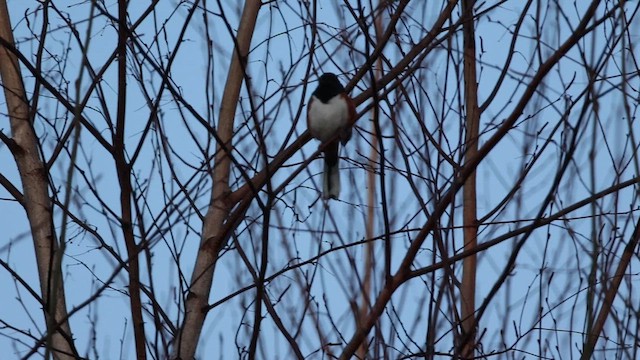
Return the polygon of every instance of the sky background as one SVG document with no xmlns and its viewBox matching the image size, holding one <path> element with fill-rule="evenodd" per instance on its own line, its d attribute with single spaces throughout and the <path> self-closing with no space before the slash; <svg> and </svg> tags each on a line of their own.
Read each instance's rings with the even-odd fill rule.
<svg viewBox="0 0 640 360">
<path fill-rule="evenodd" d="M 589 196 L 593 187 L 597 190 L 638 175 L 633 165 L 630 135 L 640 130 L 636 122 L 630 126 L 618 97 L 620 61 L 609 61 L 599 73 L 601 127 L 594 130 L 575 121 L 587 81 L 579 50 L 574 47 L 550 74 L 512 132 L 496 147 L 478 169 L 478 217 L 483 217 L 502 201 L 535 153 L 540 156 L 515 199 L 480 228 L 480 242 L 492 239 L 518 226 L 511 220 L 535 218 L 572 135 L 585 142 L 561 183 L 556 200 L 547 213 Z M 152 250 L 152 277 L 143 272 L 143 283 L 155 283 L 157 299 L 174 322 L 178 315 L 179 284 L 190 277 L 202 225 L 194 208 L 181 195 L 175 179 L 194 191 L 192 198 L 199 212 L 205 214 L 211 186 L 206 175 L 206 158 L 214 153 L 214 143 L 206 128 L 165 90 L 157 115 L 161 128 L 154 128 L 142 148 L 134 171 L 141 195 Z M 252 100 L 261 106 L 252 114 L 264 127 L 268 157 L 273 157 L 305 130 L 304 106 L 320 72 L 335 71 L 346 85 L 365 60 L 365 56 L 342 45 L 343 40 L 364 52 L 364 37 L 343 5 L 329 1 L 318 4 L 319 44 L 313 58 L 308 57 L 308 29 L 300 18 L 300 3 L 276 0 L 260 12 L 248 64 Z M 584 318 L 571 317 L 584 311 L 585 275 L 590 265 L 585 255 L 593 222 L 588 216 L 593 208 L 583 208 L 564 220 L 535 232 L 520 253 L 512 276 L 488 308 L 480 327 L 491 329 L 484 343 L 485 350 L 513 343 L 518 332 L 533 329 L 540 332 L 561 330 L 548 346 L 548 356 L 569 357 L 581 337 L 566 329 L 582 330 Z M 284 190 L 273 211 L 274 222 L 269 274 L 324 250 L 365 238 L 366 182 L 370 152 L 371 114 L 360 118 L 352 141 L 342 150 L 345 202 L 332 202 L 328 211 L 319 198 L 321 161 L 313 161 Z M 151 57 L 165 65 L 173 51 L 179 51 L 171 70 L 171 83 L 208 125 L 215 126 L 233 45 L 227 26 L 237 30 L 239 2 L 222 1 L 223 8 L 209 2 L 207 11 L 197 10 L 180 42 L 180 34 L 192 2 L 166 1 L 156 7 L 155 24 L 150 17 L 136 31 Z M 435 149 L 416 132 L 415 120 L 396 92 L 382 106 L 380 124 L 387 145 L 393 144 L 394 127 L 389 116 L 394 108 L 403 109 L 400 136 L 416 154 L 408 164 L 389 163 L 387 183 L 392 230 L 404 230 L 393 237 L 392 269 L 396 268 L 415 232 L 428 219 L 414 198 L 403 171 L 432 176 L 444 190 L 452 176 L 451 167 L 425 169 L 420 156 L 434 157 Z M 349 260 L 364 261 L 363 248 L 358 248 L 274 279 L 269 285 L 271 297 L 281 297 L 280 308 L 295 312 L 304 296 L 296 287 L 287 290 L 293 279 L 312 278 L 311 292 L 321 310 L 336 316 L 319 320 L 325 326 L 332 321 L 347 340 L 354 328 L 349 301 L 359 290 L 355 279 L 344 275 L 350 271 Z M 443 43 L 420 63 L 420 76 L 406 82 L 408 90 L 425 96 L 415 98 L 427 130 L 443 134 L 439 145 L 459 161 L 461 80 Z M 551 6 L 541 11 L 546 14 L 539 54 L 533 51 L 535 40 L 524 36 L 516 43 L 508 77 L 481 118 L 481 143 L 495 132 L 496 126 L 510 113 L 538 65 L 536 56 L 548 57 L 572 32 L 587 2 L 563 2 L 566 7 L 562 16 Z M 70 319 L 79 350 L 91 358 L 133 358 L 134 349 L 125 272 L 120 272 L 92 306 L 83 308 Z M 125 255 L 123 237 L 113 216 L 103 214 L 105 206 L 119 212 L 119 192 L 113 159 L 90 134 L 83 132 L 77 166 L 95 180 L 100 202 L 79 173 L 74 176 L 74 213 L 103 236 L 103 240 Z M 118 266 L 91 235 L 72 223 L 68 224 L 63 269 L 69 309 L 85 301 Z M 481 104 L 492 92 L 509 51 L 513 28 L 523 5 L 521 1 L 507 1 L 494 9 L 492 1 L 480 7 L 491 11 L 477 22 L 479 100 Z M 238 347 L 248 346 L 250 323 L 252 294 L 244 293 L 209 312 L 198 353 L 201 358 L 236 358 Z M 23 210 L 0 188 L 1 257 L 34 289 L 39 289 L 32 244 Z M 78 96 L 74 83 L 81 75 L 82 53 L 60 14 L 50 13 L 44 72 L 74 104 Z M 131 156 L 144 131 L 150 113 L 145 91 L 153 98 L 162 81 L 148 64 L 131 65 L 127 101 L 127 153 Z M 91 23 L 88 61 L 97 70 L 108 60 L 117 42 L 117 32 L 104 15 L 89 21 L 89 2 L 53 2 L 75 24 L 83 41 Z M 41 307 L 6 271 L 0 271 L 0 286 L 4 291 L 0 320 L 35 334 L 43 334 Z M 615 243 L 631 236 L 638 199 L 632 187 L 599 202 L 597 213 L 623 212 L 614 221 L 598 218 L 602 238 Z M 427 296 L 425 283 L 439 280 L 426 277 L 409 281 L 393 300 L 388 314 L 414 326 L 411 338 L 424 339 L 426 311 L 419 311 Z M 429 30 L 441 7 L 438 1 L 431 6 L 409 5 L 402 35 L 384 52 L 393 65 Z M 32 31 L 43 24 L 37 1 L 8 0 L 18 48 L 33 61 L 38 44 Z M 235 146 L 248 175 L 264 166 L 264 159 L 257 155 L 247 87 L 243 87 L 237 113 Z M 40 120 L 34 127 L 42 140 L 44 157 L 49 158 L 59 132 L 67 130 L 73 116 L 45 93 L 39 105 Z M 216 268 L 211 304 L 253 282 L 237 252 L 225 253 Z M 479 255 L 478 300 L 480 304 L 502 271 L 515 243 L 509 240 Z M 252 206 L 233 240 L 245 245 L 251 260 L 259 261 L 261 208 Z M 8 358 L 19 358 L 31 345 L 32 339 L 5 328 L 0 333 L 0 348 L 8 350 Z M 260 345 L 275 358 L 287 358 L 289 348 L 268 319 Z M 272 177 L 276 187 L 317 150 L 318 142 L 310 141 Z M 117 62 L 103 74 L 101 92 L 113 117 L 117 101 Z M 110 142 L 106 117 L 94 94 L 83 113 Z M 69 157 L 65 151 L 49 173 L 60 200 L 64 195 Z M 596 60 L 607 48 L 610 28 L 604 26 L 582 43 Z M 9 150 L 0 143 L 0 171 L 16 185 L 20 182 Z M 431 239 L 416 260 L 416 268 L 433 263 Z M 148 5 L 148 1 L 131 1 L 128 19 L 135 21 Z M 533 337 L 526 337 L 515 347 L 534 352 L 539 348 Z M 398 335 L 397 348 L 418 351 L 406 335 Z M 596 148 L 594 185 L 590 184 L 589 148 Z M 370 87 L 367 75 L 352 90 L 353 97 Z M 452 209 L 444 220 L 459 225 L 461 211 Z M 85 68 L 79 98 L 84 97 L 91 81 Z M 452 246 L 461 247 L 461 230 L 451 229 Z M 165 135 L 172 158 L 156 151 Z M 523 23 L 523 34 L 532 35 L 535 29 L 529 16 Z M 310 339 L 300 345 L 312 359 L 315 343 Z M 564 123 L 557 119 L 570 105 L 577 108 Z M 384 229 L 380 207 L 376 207 L 377 235 Z M 633 115 L 638 104 L 636 75 L 628 85 L 635 93 Z M 637 278 L 637 257 L 629 269 L 630 282 Z M 8 117 L 0 115 L 0 130 L 9 133 Z M 35 80 L 24 70 L 25 85 L 30 93 Z M 117 15 L 117 2 L 105 1 L 107 11 Z M 640 303 L 637 291 L 624 296 L 631 303 Z M 88 348 L 97 329 L 97 354 Z M 208 69 L 208 37 L 214 56 Z M 315 324 L 304 321 L 303 330 L 311 333 Z M 540 306 L 548 316 L 536 324 Z M 60 210 L 55 217 L 57 229 L 62 229 Z M 629 41 L 637 41 L 639 32 L 631 30 Z M 424 199 L 432 210 L 436 195 Z M 461 36 L 457 36 L 452 47 L 460 50 Z M 376 246 L 376 258 L 381 259 L 383 246 Z M 332 332 L 330 342 L 345 341 Z M 423 185 L 424 196 L 434 187 Z M 178 209 L 167 215 L 165 207 Z M 628 3 L 629 13 L 638 5 Z M 0 112 L 7 114 L 3 99 Z M 549 138 L 551 146 L 540 150 Z M 611 3 L 606 1 L 599 14 Z"/>
</svg>

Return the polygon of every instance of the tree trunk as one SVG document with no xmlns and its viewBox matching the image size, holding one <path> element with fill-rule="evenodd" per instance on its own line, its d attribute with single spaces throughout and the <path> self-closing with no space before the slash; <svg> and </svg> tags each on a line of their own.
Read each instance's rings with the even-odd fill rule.
<svg viewBox="0 0 640 360">
<path fill-rule="evenodd" d="M 229 178 L 231 163 L 232 138 L 235 113 L 241 88 L 244 78 L 244 69 L 258 13 L 261 6 L 261 0 L 249 0 L 245 2 L 236 40 L 236 46 L 230 68 L 222 100 L 217 131 L 218 139 L 213 174 L 213 187 L 209 208 L 204 220 L 201 242 L 191 280 L 191 284 L 186 298 L 185 311 L 185 318 L 175 345 L 174 355 L 175 359 L 193 359 L 206 315 L 206 308 L 211 290 L 215 266 L 219 253 L 226 243 L 228 236 L 222 232 L 229 214 L 228 197 L 230 193 L 229 184 Z"/>
<path fill-rule="evenodd" d="M 10 120 L 13 146 L 11 150 L 16 162 L 23 188 L 23 200 L 22 205 L 26 212 L 33 240 L 42 295 L 43 306 L 47 328 L 46 351 L 51 351 L 55 359 L 77 359 L 77 352 L 73 343 L 70 327 L 67 321 L 67 314 L 61 266 L 63 251 L 58 245 L 53 225 L 52 206 L 48 192 L 48 172 L 41 158 L 38 140 L 33 127 L 29 106 L 21 75 L 18 59 L 12 51 L 5 46 L 0 46 L 0 74 Z M 6 0 L 0 2 L 0 38 L 5 45 L 15 46 Z"/>
</svg>

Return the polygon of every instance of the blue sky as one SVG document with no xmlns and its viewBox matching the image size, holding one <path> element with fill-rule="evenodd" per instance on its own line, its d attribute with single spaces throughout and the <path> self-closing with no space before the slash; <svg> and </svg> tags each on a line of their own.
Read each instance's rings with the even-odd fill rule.
<svg viewBox="0 0 640 360">
<path fill-rule="evenodd" d="M 533 219 L 550 185 L 568 140 L 577 131 L 581 140 L 578 154 L 562 181 L 554 204 L 547 214 L 590 195 L 590 173 L 595 173 L 595 191 L 637 175 L 632 165 L 617 172 L 613 164 L 632 160 L 628 134 L 640 130 L 635 122 L 629 126 L 620 105 L 619 50 L 599 73 L 600 127 L 585 126 L 577 121 L 587 79 L 576 47 L 549 73 L 541 90 L 522 115 L 517 125 L 478 168 L 479 218 L 501 202 L 534 154 L 541 154 L 513 201 L 481 227 L 480 242 L 489 240 L 518 226 L 512 219 Z M 318 6 L 319 48 L 311 60 L 307 54 L 309 33 L 297 14 L 301 10 L 297 2 L 275 2 L 260 13 L 248 65 L 253 99 L 260 106 L 252 116 L 265 125 L 268 156 L 274 156 L 305 128 L 304 101 L 315 86 L 315 75 L 306 73 L 308 63 L 313 72 L 336 71 L 345 84 L 364 62 L 365 57 L 342 46 L 342 39 L 364 52 L 363 37 L 344 7 L 324 2 Z M 194 190 L 193 202 L 203 214 L 209 201 L 210 184 L 203 170 L 204 148 L 213 155 L 213 139 L 187 108 L 165 92 L 157 115 L 162 131 L 154 128 L 143 146 L 134 170 L 142 190 L 146 225 L 167 217 L 161 210 L 173 203 L 180 210 L 168 217 L 176 225 L 147 228 L 153 242 L 153 278 L 159 302 L 175 322 L 179 274 L 174 256 L 179 252 L 181 273 L 190 277 L 202 223 L 176 185 L 176 179 Z M 512 344 L 515 328 L 535 329 L 549 342 L 546 356 L 569 355 L 581 338 L 567 329 L 582 330 L 583 318 L 571 320 L 572 314 L 582 312 L 590 230 L 589 207 L 573 213 L 574 219 L 555 223 L 534 233 L 521 252 L 512 276 L 488 309 L 481 326 L 490 329 L 484 347 L 499 349 L 502 340 L 493 329 L 505 326 L 504 342 Z M 420 108 L 421 119 L 407 110 L 406 99 L 393 92 L 383 107 L 380 121 L 390 162 L 385 167 L 392 230 L 406 230 L 393 237 L 393 267 L 397 266 L 414 233 L 427 219 L 410 189 L 405 169 L 424 177 L 419 184 L 429 210 L 434 204 L 432 188 L 446 189 L 453 170 L 449 167 L 427 168 L 423 158 L 437 159 L 434 147 L 415 132 L 420 121 L 440 139 L 439 145 L 459 161 L 461 79 L 456 77 L 455 60 L 441 44 L 426 57 L 417 76 L 405 84 Z M 329 211 L 317 200 L 322 162 L 314 160 L 286 188 L 274 209 L 269 274 L 324 250 L 365 238 L 365 193 L 370 151 L 371 114 L 362 116 L 353 140 L 343 149 L 343 179 L 348 185 L 344 202 L 332 202 Z M 233 44 L 216 5 L 209 3 L 208 28 L 214 51 L 212 69 L 207 73 L 207 52 L 203 11 L 197 11 L 188 28 L 171 71 L 172 85 L 210 125 L 215 125 Z M 329 312 L 334 318 L 322 317 L 318 322 L 328 330 L 335 324 L 347 340 L 354 327 L 348 300 L 359 291 L 349 261 L 363 261 L 363 248 L 357 248 L 320 259 L 318 266 L 285 273 L 269 284 L 271 298 L 283 297 L 278 306 L 295 313 L 305 296 L 292 279 L 312 279 L 311 293 L 320 313 Z M 535 41 L 527 38 L 535 29 L 530 16 L 525 19 L 505 83 L 481 118 L 482 144 L 513 107 L 539 65 L 537 57 L 547 58 L 571 32 L 584 3 L 566 5 L 566 19 L 549 9 L 539 53 L 535 53 Z M 112 216 L 104 216 L 101 201 L 118 213 L 118 188 L 112 158 L 85 130 L 77 165 L 96 178 L 99 202 L 78 173 L 74 179 L 74 212 L 105 238 L 106 242 L 124 254 L 122 235 Z M 104 358 L 124 358 L 134 356 L 125 274 L 121 272 L 92 307 L 83 309 L 70 320 L 81 353 L 90 341 L 93 315 L 97 316 L 97 352 Z M 70 223 L 64 270 L 69 309 L 85 300 L 100 281 L 112 275 L 116 264 L 88 233 Z M 507 1 L 477 23 L 480 103 L 492 92 L 509 50 L 512 28 L 520 13 L 521 2 Z M 198 354 L 236 357 L 236 347 L 247 346 L 251 327 L 238 324 L 253 321 L 250 291 L 210 311 Z M 35 289 L 39 288 L 25 215 L 4 189 L 0 189 L 1 228 L 7 229 L 0 256 Z M 190 4 L 166 2 L 156 8 L 161 41 L 152 42 L 156 29 L 149 19 L 136 31 L 156 61 L 165 63 L 174 50 Z M 149 67 L 130 68 L 127 103 L 127 151 L 131 155 L 151 114 L 140 85 L 134 79 L 140 69 L 144 88 L 154 96 L 161 80 Z M 424 339 L 426 310 L 420 311 L 434 280 L 428 276 L 408 282 L 393 300 L 388 312 L 414 327 L 413 338 Z M 0 283 L 9 293 L 0 320 L 38 334 L 43 326 L 39 306 L 5 271 L 0 273 Z M 64 70 L 56 65 L 70 38 L 68 28 L 49 32 L 47 47 L 53 57 L 43 64 L 51 81 L 69 80 L 67 96 L 76 99 L 73 83 L 80 73 L 81 51 L 72 44 Z M 393 39 L 384 53 L 393 65 L 423 36 L 440 8 L 409 7 L 405 36 Z M 236 120 L 238 157 L 248 175 L 265 164 L 257 154 L 247 92 L 243 87 Z M 237 252 L 226 252 L 217 267 L 212 303 L 253 282 Z M 36 1 L 8 1 L 19 49 L 32 58 L 38 46 L 28 27 L 38 29 L 42 20 L 28 11 L 40 5 Z M 43 120 L 35 128 L 42 138 L 45 157 L 49 156 L 56 139 L 51 132 L 68 128 L 72 116 L 51 99 L 43 99 L 39 108 Z M 512 239 L 480 255 L 478 304 L 502 271 L 514 243 Z M 98 70 L 110 55 L 116 43 L 116 31 L 102 16 L 92 24 L 89 61 Z M 247 251 L 251 260 L 259 264 L 261 210 L 255 205 L 248 213 L 234 240 Z M 604 239 L 627 239 L 633 229 L 633 213 L 597 218 Z M 598 202 L 598 211 L 606 214 L 638 207 L 633 189 Z M 312 140 L 272 178 L 276 187 L 318 148 Z M 84 40 L 89 10 L 87 3 L 55 4 L 73 19 Z M 112 117 L 116 108 L 116 66 L 114 62 L 103 76 L 102 90 Z M 582 44 L 596 60 L 613 30 L 604 25 Z M 94 95 L 83 113 L 110 142 L 104 115 Z M 62 200 L 69 158 L 65 152 L 55 164 L 50 175 Z M 287 358 L 288 347 L 277 331 L 260 344 L 276 358 Z M 413 153 L 407 165 L 394 161 L 394 124 L 404 132 L 398 135 Z M 20 184 L 8 149 L 0 144 L 0 171 L 16 184 Z M 17 358 L 27 348 L 4 335 L 0 345 Z M 416 261 L 416 267 L 433 263 L 431 238 Z M 155 152 L 165 135 L 176 174 L 170 174 L 166 155 Z M 223 2 L 232 29 L 237 28 L 237 3 Z M 460 209 L 452 209 L 443 220 L 443 226 L 460 224 Z M 452 249 L 461 247 L 461 231 L 457 228 L 447 232 Z M 139 1 L 130 4 L 130 19 L 136 19 L 148 3 Z M 376 234 L 383 233 L 382 206 L 376 206 Z M 521 349 L 536 352 L 535 337 L 525 337 Z M 369 87 L 367 75 L 351 92 L 355 96 Z M 632 76 L 627 85 L 636 91 L 633 113 L 637 105 L 638 76 Z M 308 320 L 300 330 L 314 336 L 314 321 Z M 562 329 L 557 338 L 541 334 L 543 329 Z M 591 148 L 597 148 L 593 172 L 587 155 Z M 310 353 L 317 344 L 303 339 L 300 346 Z M 554 350 L 553 342 L 572 344 L 570 349 Z M 56 29 L 61 18 L 51 13 L 50 28 Z M 85 73 L 80 95 L 84 97 L 90 77 Z M 33 89 L 33 78 L 24 72 L 26 89 Z M 396 125 L 388 115 L 395 110 L 402 116 Z M 0 117 L 0 129 L 8 133 L 8 119 Z M 406 335 L 400 335 L 409 350 L 417 351 Z M 116 1 L 106 3 L 108 11 L 117 14 Z M 536 324 L 540 306 L 549 312 Z M 383 245 L 377 245 L 376 259 L 383 258 Z M 451 48 L 460 49 L 461 37 L 456 37 Z M 329 341 L 343 342 L 334 330 Z M 391 324 L 386 316 L 382 323 L 385 331 Z M 61 214 L 56 212 L 56 226 L 60 229 Z M 265 334 L 275 327 L 268 319 Z M 438 187 L 423 179 L 438 180 Z M 177 202 L 162 194 L 175 194 Z M 541 151 L 548 138 L 552 145 Z M 26 12 L 30 21 L 20 20 Z M 147 272 L 142 280 L 149 285 Z"/>
</svg>

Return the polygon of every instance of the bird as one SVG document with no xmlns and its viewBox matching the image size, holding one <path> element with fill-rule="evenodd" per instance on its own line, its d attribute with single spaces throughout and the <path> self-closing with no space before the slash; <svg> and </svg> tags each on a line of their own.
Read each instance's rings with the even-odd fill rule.
<svg viewBox="0 0 640 360">
<path fill-rule="evenodd" d="M 341 142 L 344 147 L 351 137 L 353 125 L 356 119 L 356 109 L 353 101 L 347 94 L 335 73 L 324 73 L 319 78 L 319 84 L 311 96 L 307 108 L 307 125 L 310 135 L 325 145 L 323 149 L 324 159 L 323 184 L 323 196 L 324 200 L 333 199 L 338 199 L 340 191 L 339 160 L 339 146 Z"/>
</svg>

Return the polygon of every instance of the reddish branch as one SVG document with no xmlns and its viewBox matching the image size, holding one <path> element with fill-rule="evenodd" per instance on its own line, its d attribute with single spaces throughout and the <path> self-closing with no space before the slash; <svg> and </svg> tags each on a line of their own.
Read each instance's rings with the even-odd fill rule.
<svg viewBox="0 0 640 360">
<path fill-rule="evenodd" d="M 480 115 L 480 111 L 478 107 L 478 89 L 476 69 L 475 24 L 473 11 L 475 0 L 462 0 L 463 27 L 463 41 L 464 87 L 466 119 L 465 138 L 465 159 L 472 159 L 477 155 Z M 458 345 L 461 349 L 461 358 L 468 359 L 474 357 L 475 339 L 475 296 L 477 257 L 475 253 L 463 259 L 463 272 L 460 297 L 461 307 L 462 330 Z M 472 171 L 464 184 L 463 193 L 463 228 L 464 250 L 469 250 L 477 247 L 477 240 L 478 226 L 476 210 L 476 171 Z"/>
</svg>

